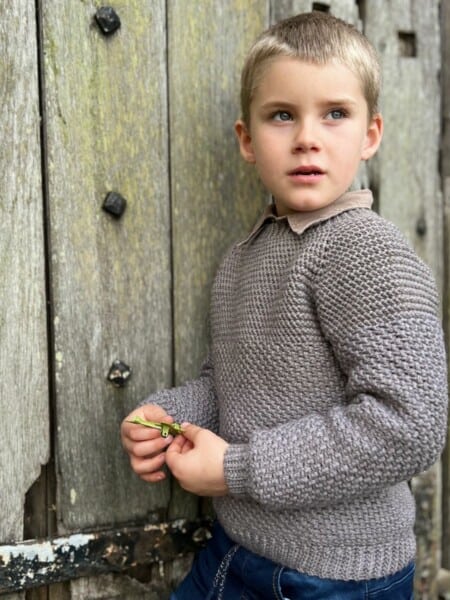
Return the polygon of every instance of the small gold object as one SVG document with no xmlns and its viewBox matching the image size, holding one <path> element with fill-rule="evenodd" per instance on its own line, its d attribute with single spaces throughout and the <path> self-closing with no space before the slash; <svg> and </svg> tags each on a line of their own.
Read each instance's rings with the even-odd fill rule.
<svg viewBox="0 0 450 600">
<path fill-rule="evenodd" d="M 162 437 L 165 438 L 170 434 L 175 436 L 182 433 L 184 431 L 179 423 L 166 423 L 160 422 L 148 421 L 136 415 L 133 419 L 128 420 L 128 422 L 135 424 L 141 425 L 147 427 L 157 429 L 160 431 Z"/>
</svg>

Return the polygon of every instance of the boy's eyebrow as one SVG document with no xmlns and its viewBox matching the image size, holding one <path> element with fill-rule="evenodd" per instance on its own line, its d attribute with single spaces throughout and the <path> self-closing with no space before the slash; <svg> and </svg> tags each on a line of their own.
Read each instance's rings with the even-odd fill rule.
<svg viewBox="0 0 450 600">
<path fill-rule="evenodd" d="M 324 106 L 348 105 L 357 105 L 358 103 L 356 100 L 350 97 L 337 97 L 337 98 L 329 100 L 323 101 L 321 104 Z"/>
<path fill-rule="evenodd" d="M 328 99 L 317 102 L 320 106 L 325 108 L 335 106 L 355 106 L 359 103 L 356 100 L 350 97 L 346 97 L 337 97 L 332 99 Z M 269 100 L 261 105 L 261 109 L 267 109 L 284 107 L 287 108 L 293 108 L 297 107 L 297 103 L 288 101 L 283 99 L 278 99 L 274 98 Z"/>
</svg>

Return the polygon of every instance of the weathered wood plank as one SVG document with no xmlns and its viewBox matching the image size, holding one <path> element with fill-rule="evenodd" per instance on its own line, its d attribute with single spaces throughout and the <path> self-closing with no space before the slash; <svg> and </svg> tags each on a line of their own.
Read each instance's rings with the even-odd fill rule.
<svg viewBox="0 0 450 600">
<path fill-rule="evenodd" d="M 48 370 L 43 223 L 43 206 L 41 170 L 36 25 L 33 3 L 0 3 L 0 54 L 3 58 L 0 73 L 0 93 L 2 104 L 0 115 L 0 128 L 2 139 L 0 146 L 0 252 L 1 256 L 0 331 L 0 363 L 3 371 L 0 380 L 0 504 L 1 508 L 0 531 L 0 542 L 22 539 L 24 526 L 24 496 L 49 458 Z M 17 594 L 9 599 L 23 597 Z"/>
<path fill-rule="evenodd" d="M 450 34 L 450 4 L 447 0 L 440 3 L 441 23 L 441 52 L 442 56 L 441 65 L 442 101 L 442 152 L 441 169 L 443 177 L 450 177 L 450 45 L 448 42 Z"/>
<path fill-rule="evenodd" d="M 447 440 L 447 445 L 443 453 L 442 468 L 442 542 L 441 546 L 442 558 L 442 568 L 450 570 L 450 445 Z M 444 299 L 444 322 L 446 333 L 447 349 L 450 337 L 450 169 L 448 175 L 444 167 L 443 172 L 444 219 L 445 233 L 445 253 L 446 261 Z M 447 79 L 447 86 L 443 88 L 444 95 L 448 95 L 447 102 L 450 98 L 450 79 Z M 448 24 L 450 33 L 450 18 Z M 450 10 L 448 14 L 450 16 Z"/>
<path fill-rule="evenodd" d="M 69 600 L 110 600 L 114 599 L 139 600 L 169 600 L 171 591 L 175 588 L 187 572 L 193 559 L 186 556 L 167 563 L 161 563 L 143 571 L 141 579 L 134 577 L 125 577 L 114 574 L 102 575 L 95 578 L 83 578 L 70 582 L 71 595 Z M 56 596 L 53 600 L 64 600 Z"/>
<path fill-rule="evenodd" d="M 315 2 L 311 0 L 271 0 L 271 7 L 272 23 L 282 19 L 296 14 L 313 10 L 320 10 L 324 12 L 330 12 L 335 16 L 345 20 L 351 23 L 358 24 L 359 18 L 358 6 L 354 0 L 323 0 L 319 2 Z"/>
<path fill-rule="evenodd" d="M 196 375 L 205 356 L 208 342 L 208 318 L 210 285 L 219 262 L 227 247 L 251 227 L 265 202 L 265 196 L 254 174 L 240 158 L 234 137 L 233 124 L 239 116 L 239 88 L 240 72 L 245 54 L 253 40 L 268 23 L 267 3 L 257 0 L 243 0 L 227 3 L 220 0 L 206 0 L 199 11 L 197 3 L 176 0 L 169 3 L 169 65 L 172 207 L 174 290 L 175 364 L 176 381 L 181 382 Z M 170 517 L 192 515 L 196 510 L 196 502 L 189 502 L 175 487 Z"/>
<path fill-rule="evenodd" d="M 119 576 L 113 574 L 109 574 L 94 578 L 84 578 L 79 580 L 75 580 L 70 583 L 71 595 L 71 600 L 85 600 L 87 597 L 90 600 L 111 600 L 115 599 L 120 600 L 168 600 L 170 592 L 159 583 L 151 584 L 145 584 L 133 579 Z"/>
<path fill-rule="evenodd" d="M 445 221 L 445 246 L 444 250 L 445 264 L 444 313 L 444 321 L 446 329 L 447 348 L 450 340 L 450 46 L 448 42 L 450 34 L 450 2 L 441 2 L 441 49 L 442 55 L 441 68 L 442 96 L 442 122 L 441 171 L 444 194 Z M 447 444 L 443 457 L 443 482 L 442 525 L 442 566 L 450 570 L 450 444 Z"/>
<path fill-rule="evenodd" d="M 427 3 L 427 10 L 423 11 L 423 3 L 413 0 L 401 0 L 387 4 L 377 0 L 366 4 L 366 32 L 379 51 L 383 66 L 384 89 L 381 106 L 385 122 L 385 135 L 373 174 L 379 182 L 380 210 L 384 216 L 399 226 L 419 253 L 433 269 L 438 282 L 442 286 L 442 201 L 438 169 L 439 153 L 440 112 L 440 92 L 439 81 L 440 57 L 438 1 L 434 0 Z M 404 34 L 411 34 L 415 39 L 416 56 L 402 55 L 406 50 L 402 41 Z"/>
<path fill-rule="evenodd" d="M 118 429 L 121 420 L 150 390 L 171 384 L 171 318 L 167 108 L 165 54 L 165 5 L 164 1 L 115 1 L 114 7 L 121 20 L 121 29 L 106 38 L 93 20 L 99 3 L 92 1 L 63 2 L 43 2 L 43 39 L 45 71 L 52 257 L 51 262 L 54 309 L 57 426 L 58 510 L 60 533 L 122 521 L 160 517 L 168 501 L 169 485 L 148 486 L 134 475 L 120 446 Z M 118 390 L 105 380 L 110 366 L 118 357 L 134 370 L 127 387 Z M 108 191 L 120 192 L 129 204 L 119 220 L 101 210 L 103 201 Z"/>
<path fill-rule="evenodd" d="M 443 288 L 443 263 L 442 202 L 438 169 L 439 151 L 440 105 L 439 71 L 440 65 L 439 22 L 439 2 L 435 0 L 428 2 L 425 10 L 422 2 L 415 0 L 398 0 L 388 3 L 375 0 L 365 3 L 366 32 L 380 53 L 383 67 L 384 89 L 381 108 L 385 118 L 385 135 L 381 149 L 373 163 L 371 174 L 378 194 L 378 203 L 381 214 L 398 225 L 419 253 L 434 271 L 439 287 Z M 416 590 L 417 598 L 436 599 L 436 578 L 439 567 L 441 487 L 440 464 L 413 481 L 413 488 L 417 503 L 416 535 L 418 544 Z"/>
</svg>

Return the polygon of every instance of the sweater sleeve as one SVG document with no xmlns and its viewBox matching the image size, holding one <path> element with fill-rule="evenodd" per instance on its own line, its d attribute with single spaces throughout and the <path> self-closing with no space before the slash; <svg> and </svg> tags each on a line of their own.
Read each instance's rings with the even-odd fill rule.
<svg viewBox="0 0 450 600">
<path fill-rule="evenodd" d="M 152 394 L 139 404 L 155 404 L 162 407 L 178 422 L 191 422 L 215 432 L 218 432 L 218 413 L 213 373 L 214 371 L 211 356 L 209 355 L 202 367 L 200 375 L 197 379 L 191 380 L 178 387 L 161 390 Z"/>
<path fill-rule="evenodd" d="M 346 401 L 335 405 L 326 413 L 315 413 L 272 429 L 253 433 L 248 444 L 231 445 L 225 459 L 225 473 L 231 494 L 240 497 L 248 496 L 273 508 L 319 508 L 370 495 L 374 491 L 409 479 L 430 466 L 437 460 L 444 444 L 446 428 L 447 391 L 446 360 L 434 283 L 429 270 L 415 255 L 396 228 L 381 219 L 375 219 L 367 232 L 353 227 L 329 239 L 315 286 L 314 300 L 322 331 L 333 352 L 346 380 Z"/>
</svg>

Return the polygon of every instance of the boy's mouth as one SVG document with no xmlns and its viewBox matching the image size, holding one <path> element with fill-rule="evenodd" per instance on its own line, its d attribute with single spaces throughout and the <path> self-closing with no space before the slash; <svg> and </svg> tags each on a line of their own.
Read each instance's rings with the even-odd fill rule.
<svg viewBox="0 0 450 600">
<path fill-rule="evenodd" d="M 323 175 L 324 171 L 318 167 L 314 165 L 309 165 L 307 166 L 300 166 L 295 169 L 291 170 L 288 174 L 292 176 L 314 176 Z"/>
</svg>

